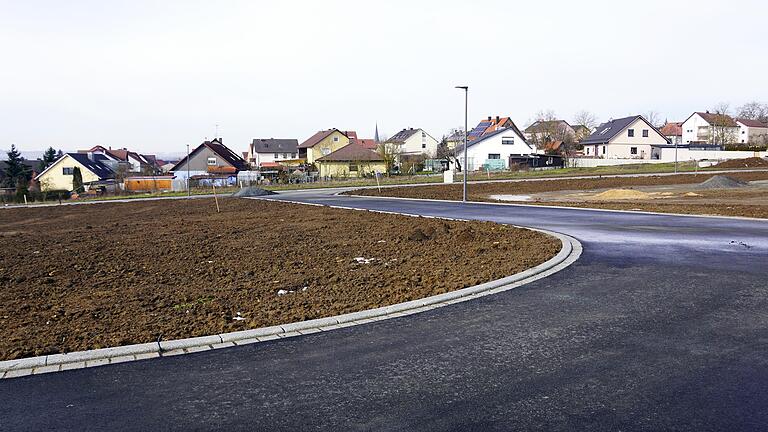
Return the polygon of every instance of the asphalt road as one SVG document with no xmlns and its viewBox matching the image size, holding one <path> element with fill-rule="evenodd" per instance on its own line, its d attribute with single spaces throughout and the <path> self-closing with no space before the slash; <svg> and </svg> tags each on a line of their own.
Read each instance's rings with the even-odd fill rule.
<svg viewBox="0 0 768 432">
<path fill-rule="evenodd" d="M 768 424 L 768 221 L 650 215 L 557 208 L 408 201 L 330 196 L 322 190 L 284 194 L 279 198 L 428 215 L 489 220 L 550 229 L 577 237 L 585 247 L 581 259 L 563 271 L 520 288 L 420 314 L 322 333 L 215 351 L 0 381 L 0 430 L 479 430 L 729 430 L 766 430 Z"/>
</svg>

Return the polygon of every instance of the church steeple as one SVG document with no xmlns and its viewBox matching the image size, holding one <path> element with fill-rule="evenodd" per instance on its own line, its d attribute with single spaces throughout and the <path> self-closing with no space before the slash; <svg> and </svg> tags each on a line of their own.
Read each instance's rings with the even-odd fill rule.
<svg viewBox="0 0 768 432">
<path fill-rule="evenodd" d="M 379 144 L 380 142 L 379 134 L 378 129 L 378 125 L 376 121 L 375 133 L 374 140 L 376 144 Z"/>
</svg>

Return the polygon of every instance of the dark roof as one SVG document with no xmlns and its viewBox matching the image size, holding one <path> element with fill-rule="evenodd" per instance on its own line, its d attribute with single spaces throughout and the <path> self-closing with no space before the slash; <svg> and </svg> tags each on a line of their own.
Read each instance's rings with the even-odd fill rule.
<svg viewBox="0 0 768 432">
<path fill-rule="evenodd" d="M 501 133 L 506 132 L 512 130 L 527 146 L 531 147 L 528 143 L 524 136 L 517 127 L 516 127 L 513 122 L 512 126 L 502 129 L 498 129 L 483 136 L 477 139 L 468 142 L 467 147 L 471 147 Z M 464 148 L 463 144 L 461 144 L 456 146 L 455 151 L 457 154 L 462 151 Z"/>
<path fill-rule="evenodd" d="M 303 142 L 297 148 L 309 148 L 314 147 L 318 143 L 330 135 L 334 132 L 339 132 L 346 136 L 344 133 L 337 129 L 333 128 L 333 129 L 319 131 Z"/>
<path fill-rule="evenodd" d="M 383 157 L 378 153 L 372 150 L 368 149 L 356 144 L 349 144 L 327 155 L 316 159 L 319 161 L 384 161 Z"/>
<path fill-rule="evenodd" d="M 293 153 L 297 152 L 298 146 L 298 139 L 277 139 L 271 138 L 269 139 L 253 139 L 252 143 L 253 153 L 265 153 L 286 152 Z"/>
<path fill-rule="evenodd" d="M 114 178 L 114 173 L 108 166 L 104 164 L 99 160 L 93 160 L 89 158 L 87 154 L 79 153 L 67 153 L 69 156 L 85 167 L 94 174 L 99 177 L 100 180 Z"/>
<path fill-rule="evenodd" d="M 211 141 L 205 141 L 192 151 L 189 155 L 190 158 L 200 151 L 203 148 L 207 147 L 223 159 L 230 165 L 239 171 L 248 171 L 249 167 L 246 161 L 240 156 L 224 145 L 221 138 L 216 138 Z M 187 156 L 185 156 L 168 171 L 177 171 L 176 168 L 187 161 Z"/>
<path fill-rule="evenodd" d="M 669 139 L 640 115 L 633 116 L 611 120 L 598 126 L 590 136 L 582 140 L 580 144 L 603 144 L 607 143 L 626 129 L 637 120 L 641 119 L 651 128 L 666 140 Z"/>
<path fill-rule="evenodd" d="M 400 131 L 391 137 L 385 142 L 390 143 L 403 143 L 412 136 L 420 130 L 412 128 L 407 128 Z"/>
</svg>

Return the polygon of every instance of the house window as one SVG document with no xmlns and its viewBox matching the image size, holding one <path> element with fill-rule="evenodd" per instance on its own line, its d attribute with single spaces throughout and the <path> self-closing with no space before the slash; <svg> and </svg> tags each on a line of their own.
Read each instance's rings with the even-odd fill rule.
<svg viewBox="0 0 768 432">
<path fill-rule="evenodd" d="M 634 129 L 628 129 L 628 137 L 634 137 Z"/>
<path fill-rule="evenodd" d="M 333 142 L 337 142 L 339 141 L 339 137 L 338 136 L 334 136 L 333 138 Z"/>
<path fill-rule="evenodd" d="M 514 137 L 502 137 L 502 145 L 513 145 L 515 144 L 514 139 Z"/>
<path fill-rule="evenodd" d="M 349 165 L 349 171 L 352 172 L 357 172 L 358 170 L 358 166 L 356 163 L 352 162 Z"/>
<path fill-rule="evenodd" d="M 647 138 L 649 135 L 649 131 L 646 129 L 645 128 L 642 132 L 642 137 Z"/>
<path fill-rule="evenodd" d="M 427 145 L 426 142 L 422 142 L 422 149 L 426 149 Z"/>
<path fill-rule="evenodd" d="M 214 157 L 208 157 L 207 160 L 207 165 L 210 166 L 216 166 L 217 164 L 217 159 Z"/>
<path fill-rule="evenodd" d="M 321 153 L 322 155 L 326 155 L 330 154 L 330 148 L 326 147 L 322 148 L 321 149 Z"/>
<path fill-rule="evenodd" d="M 288 159 L 288 153 L 283 153 L 283 159 Z"/>
<path fill-rule="evenodd" d="M 64 167 L 63 170 L 63 175 L 73 175 L 73 168 L 71 167 Z"/>
<path fill-rule="evenodd" d="M 586 152 L 586 155 L 590 155 L 590 148 L 588 147 L 585 148 Z"/>
<path fill-rule="evenodd" d="M 279 158 L 279 154 L 278 153 L 274 153 L 273 156 L 273 158 L 277 160 Z"/>
<path fill-rule="evenodd" d="M 637 155 L 638 152 L 637 147 L 631 147 L 630 150 L 630 154 L 635 155 Z"/>
<path fill-rule="evenodd" d="M 291 157 L 292 159 L 296 159 L 296 153 L 291 153 Z"/>
<path fill-rule="evenodd" d="M 606 153 L 606 146 L 603 146 L 602 149 L 602 154 L 605 155 Z"/>
<path fill-rule="evenodd" d="M 488 159 L 500 159 L 500 154 L 488 154 Z"/>
</svg>

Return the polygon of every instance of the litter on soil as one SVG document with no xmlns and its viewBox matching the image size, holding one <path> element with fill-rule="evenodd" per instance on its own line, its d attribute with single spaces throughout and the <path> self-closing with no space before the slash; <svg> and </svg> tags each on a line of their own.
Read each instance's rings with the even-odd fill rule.
<svg viewBox="0 0 768 432">
<path fill-rule="evenodd" d="M 645 192 L 635 190 L 627 189 L 611 189 L 595 195 L 591 199 L 604 200 L 613 200 L 636 199 L 650 199 L 652 198 L 650 194 Z"/>
<path fill-rule="evenodd" d="M 234 197 L 254 197 L 270 195 L 275 195 L 275 192 L 256 187 L 250 186 L 252 187 L 246 187 L 242 188 L 238 191 L 233 194 Z"/>
<path fill-rule="evenodd" d="M 697 189 L 720 189 L 745 187 L 748 183 L 742 181 L 731 177 L 720 175 L 716 175 L 694 187 Z"/>
</svg>

